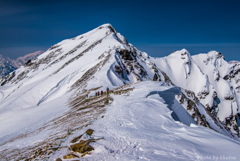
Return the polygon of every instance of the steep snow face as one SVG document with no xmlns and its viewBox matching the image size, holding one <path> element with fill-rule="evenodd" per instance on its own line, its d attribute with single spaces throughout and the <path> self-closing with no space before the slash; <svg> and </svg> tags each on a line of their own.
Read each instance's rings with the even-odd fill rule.
<svg viewBox="0 0 240 161">
<path fill-rule="evenodd" d="M 236 90 L 238 85 L 234 84 L 234 85 L 231 84 L 232 82 L 228 73 L 234 73 L 237 77 L 234 79 L 238 79 L 238 72 L 237 65 L 230 68 L 230 66 L 224 59 L 221 53 L 215 52 L 217 51 L 212 51 L 207 54 L 201 54 L 192 56 L 184 49 L 180 51 L 176 51 L 168 56 L 163 58 L 152 59 L 160 70 L 167 74 L 167 75 L 173 84 L 182 88 L 183 90 L 178 100 L 182 103 L 186 102 L 186 110 L 191 113 L 193 117 L 196 117 L 196 114 L 200 112 L 199 118 L 203 120 L 210 116 L 215 117 L 221 121 L 228 131 L 232 131 L 234 133 L 238 135 L 239 131 L 238 124 L 239 103 L 238 105 L 239 99 Z M 200 101 L 203 106 L 210 113 L 205 115 L 200 106 L 197 105 L 196 99 Z M 194 103 L 194 111 L 190 108 L 189 101 L 191 101 L 191 107 Z M 206 126 L 211 126 L 212 123 L 208 122 Z M 217 123 L 218 127 L 222 123 Z M 194 97 L 192 94 L 187 94 L 193 92 Z M 229 77 L 229 81 L 225 80 Z M 203 119 L 200 115 L 204 115 Z M 210 118 L 206 120 L 210 120 L 214 118 Z M 219 131 L 219 129 L 215 129 L 215 130 Z M 215 121 L 215 123 L 220 121 Z M 233 86 L 235 87 L 233 90 Z"/>
<path fill-rule="evenodd" d="M 205 106 L 208 103 L 212 104 L 213 100 L 211 97 L 206 97 L 209 95 L 213 94 L 214 91 L 210 83 L 209 84 L 208 76 L 201 72 L 199 68 L 192 59 L 190 55 L 187 50 L 183 49 L 184 50 L 174 52 L 167 57 L 154 59 L 152 60 L 155 62 L 159 69 L 160 69 L 168 75 L 171 80 L 173 84 L 184 89 L 187 89 L 194 92 L 197 96 L 202 102 Z"/>
<path fill-rule="evenodd" d="M 237 119 L 239 111 L 239 99 L 238 94 L 236 90 L 237 84 L 236 82 L 226 81 L 229 74 L 230 73 L 235 73 L 237 79 L 238 73 L 234 72 L 230 72 L 234 70 L 234 66 L 229 65 L 224 59 L 224 58 L 221 53 L 214 51 L 208 52 L 210 53 L 196 55 L 192 57 L 195 63 L 200 67 L 201 71 L 207 75 L 209 79 L 209 81 L 216 91 L 217 92 L 217 96 L 219 100 L 218 108 L 219 108 L 217 115 L 221 121 L 225 122 L 228 126 L 229 123 L 231 129 L 231 123 L 236 130 L 237 128 Z"/>
</svg>

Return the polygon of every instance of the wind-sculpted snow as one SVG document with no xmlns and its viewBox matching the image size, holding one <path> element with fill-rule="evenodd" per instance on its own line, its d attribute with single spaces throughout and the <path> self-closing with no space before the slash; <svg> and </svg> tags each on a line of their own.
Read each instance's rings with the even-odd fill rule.
<svg viewBox="0 0 240 161">
<path fill-rule="evenodd" d="M 72 82 L 71 81 L 75 79 L 75 80 L 79 77 L 80 73 L 80 71 L 76 71 L 72 73 L 73 74 L 68 75 L 57 83 L 57 85 L 50 90 L 38 103 L 37 106 L 38 106 L 43 103 L 46 103 L 50 101 L 58 98 L 65 94 L 65 93 L 68 89 L 68 84 Z"/>
<path fill-rule="evenodd" d="M 164 72 L 169 78 L 173 84 L 182 88 L 193 92 L 198 100 L 209 113 L 204 116 L 205 118 L 210 116 L 215 118 L 215 125 L 219 126 L 222 128 L 224 127 L 232 135 L 239 134 L 237 119 L 238 121 L 238 108 L 239 110 L 238 99 L 236 102 L 236 95 L 234 96 L 232 88 L 229 82 L 228 82 L 223 79 L 226 74 L 229 73 L 229 65 L 224 59 L 221 53 L 216 52 L 212 51 L 207 54 L 201 54 L 194 56 L 191 58 L 189 53 L 184 49 L 180 51 L 176 51 L 167 57 L 152 60 L 157 64 L 158 68 Z M 213 125 L 209 125 L 205 124 L 205 126 L 208 126 L 212 128 Z M 200 113 L 195 111 L 194 113 Z M 205 122 L 209 124 L 206 120 Z M 218 131 L 218 129 L 214 129 Z"/>
<path fill-rule="evenodd" d="M 175 95 L 179 95 L 181 91 L 182 90 L 178 87 L 176 87 L 163 91 L 155 91 L 151 92 L 146 96 L 147 98 L 152 95 L 157 94 L 160 96 L 158 97 L 162 97 L 165 102 L 168 106 L 169 110 L 173 111 L 171 115 L 175 121 L 179 121 L 188 126 L 190 126 L 192 124 L 196 124 L 196 123 L 193 119 L 191 115 L 185 110 L 179 102 L 175 100 Z"/>
<path fill-rule="evenodd" d="M 107 76 L 109 80 L 113 86 L 120 86 L 124 85 L 123 81 L 118 77 L 116 71 L 115 72 L 116 69 L 114 69 L 114 66 L 116 68 L 117 65 L 116 61 L 115 63 L 113 63 L 107 73 Z M 121 72 L 120 70 L 119 72 Z"/>
<path fill-rule="evenodd" d="M 239 98 L 236 93 L 235 89 L 232 87 L 234 86 L 236 87 L 235 83 L 233 83 L 230 81 L 226 81 L 227 76 L 231 73 L 231 67 L 224 59 L 224 58 L 221 53 L 219 53 L 215 51 L 212 51 L 207 54 L 202 54 L 194 56 L 193 57 L 194 62 L 199 66 L 203 73 L 204 73 L 208 76 L 210 84 L 213 86 L 216 91 L 217 96 L 215 96 L 219 99 L 220 103 L 217 104 L 217 110 L 214 111 L 217 113 L 217 116 L 222 122 L 228 126 L 229 130 L 233 131 L 236 135 L 237 134 L 239 133 L 238 126 L 239 126 L 237 122 L 239 110 Z M 209 106 L 211 107 L 210 103 Z"/>
<path fill-rule="evenodd" d="M 175 52 L 164 58 L 152 58 L 146 53 L 140 51 L 129 42 L 109 24 L 105 24 L 86 33 L 73 38 L 64 40 L 51 47 L 36 59 L 19 68 L 1 80 L 0 95 L 0 159 L 5 160 L 55 160 L 59 158 L 75 157 L 82 160 L 131 160 L 203 160 L 207 156 L 213 156 L 228 155 L 239 158 L 237 151 L 240 147 L 239 140 L 239 122 L 240 75 L 239 64 L 229 65 L 220 53 L 211 51 L 207 54 L 200 54 L 192 57 L 186 49 Z M 92 148 L 88 151 L 80 154 L 70 148 L 85 143 Z M 87 128 L 94 130 L 91 136 L 86 134 Z M 224 142 L 224 146 L 219 145 Z"/>
<path fill-rule="evenodd" d="M 209 88 L 207 82 L 208 82 L 207 77 L 203 74 L 199 68 L 189 57 L 189 53 L 184 49 L 180 51 L 177 51 L 173 53 L 167 57 L 156 59 L 154 60 L 159 69 L 166 73 L 173 83 L 174 84 L 185 89 L 188 89 L 197 93 L 209 92 Z M 195 86 L 197 82 L 198 86 Z"/>
</svg>

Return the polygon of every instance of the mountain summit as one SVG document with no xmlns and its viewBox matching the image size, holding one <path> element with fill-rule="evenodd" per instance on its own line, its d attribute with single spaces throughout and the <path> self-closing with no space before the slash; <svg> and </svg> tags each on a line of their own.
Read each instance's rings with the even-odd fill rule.
<svg viewBox="0 0 240 161">
<path fill-rule="evenodd" d="M 193 56 L 185 49 L 173 53 L 166 57 L 160 58 L 154 58 L 139 50 L 131 44 L 109 24 L 105 24 L 86 33 L 71 39 L 64 40 L 51 47 L 44 53 L 8 75 L 1 80 L 0 97 L 0 116 L 1 120 L 0 143 L 1 158 L 23 160 L 45 159 L 49 160 L 77 158 L 95 160 L 102 158 L 106 160 L 135 160 L 139 159 L 150 160 L 170 160 L 193 160 L 202 159 L 206 156 L 219 155 L 225 154 L 234 157 L 240 157 L 237 152 L 239 148 L 239 136 L 240 64 L 231 65 L 227 63 L 221 53 L 214 51 Z M 227 145 L 228 150 L 218 144 L 223 141 Z"/>
</svg>

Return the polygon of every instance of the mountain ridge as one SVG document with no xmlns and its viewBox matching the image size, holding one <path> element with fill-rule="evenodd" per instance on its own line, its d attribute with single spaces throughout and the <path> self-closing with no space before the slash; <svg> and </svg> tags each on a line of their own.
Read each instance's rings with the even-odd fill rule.
<svg viewBox="0 0 240 161">
<path fill-rule="evenodd" d="M 239 135 L 239 81 L 240 77 L 239 70 L 239 64 L 232 66 L 227 63 L 219 52 L 214 51 L 204 54 L 193 56 L 185 49 L 173 53 L 166 57 L 160 58 L 154 58 L 139 50 L 131 44 L 109 24 L 104 24 L 86 33 L 71 39 L 64 40 L 54 45 L 35 59 L 14 71 L 0 81 L 1 85 L 0 92 L 0 115 L 3 119 L 0 123 L 3 131 L 0 131 L 0 151 L 6 149 L 3 153 L 2 158 L 16 159 L 56 159 L 73 151 L 66 149 L 59 149 L 59 144 L 64 143 L 65 148 L 72 146 L 71 140 L 85 130 L 87 126 L 94 127 L 105 139 L 99 141 L 102 145 L 93 144 L 99 153 L 92 153 L 92 159 L 96 161 L 99 156 L 107 154 L 116 159 L 115 154 L 120 153 L 123 159 L 125 154 L 130 159 L 123 149 L 127 149 L 138 156 L 144 153 L 146 157 L 156 160 L 155 154 L 147 155 L 140 148 L 142 142 L 128 140 L 124 135 L 118 134 L 118 129 L 131 138 L 131 132 L 139 131 L 133 134 L 140 140 L 148 139 L 144 133 L 151 138 L 156 138 L 160 142 L 165 143 L 172 140 L 187 139 L 184 135 L 178 136 L 167 133 L 164 129 L 173 127 L 177 129 L 174 133 L 178 134 L 183 130 L 192 137 L 192 132 L 203 133 L 208 136 L 214 137 L 218 140 L 224 140 L 234 147 L 238 147 Z M 137 129 L 156 126 L 155 120 L 162 125 L 148 131 L 160 130 L 164 136 L 163 139 L 158 132 L 151 133 Z M 199 155 L 209 155 L 215 153 L 194 147 Z M 20 149 L 16 150 L 23 155 L 16 156 L 13 148 L 9 148 L 16 142 Z M 143 117 L 144 113 L 148 117 L 142 123 L 138 115 Z M 176 149 L 182 157 L 189 159 L 190 157 Z M 123 148 L 118 153 L 114 143 Z M 104 95 L 96 96 L 97 91 L 104 91 Z M 215 148 L 222 152 L 222 147 L 211 145 Z M 11 125 L 8 118 L 15 118 Z M 228 150 L 227 154 L 233 154 L 234 150 Z M 26 144 L 22 143 L 28 138 L 30 139 Z M 109 87 L 109 96 L 105 89 Z M 166 149 L 162 149 L 166 153 L 171 153 Z M 59 143 L 59 137 L 64 140 Z M 88 136 L 83 134 L 86 141 Z M 199 141 L 195 145 L 202 145 Z M 192 144 L 185 148 L 192 148 Z M 166 136 L 171 135 L 172 139 Z M 108 121 L 104 121 L 105 116 Z M 144 148 L 149 148 L 147 144 Z M 51 150 L 53 146 L 56 150 Z M 48 133 L 52 135 L 47 137 Z M 34 151 L 42 151 L 37 153 Z M 78 156 L 78 153 L 73 153 Z M 125 108 L 127 106 L 132 108 Z"/>
</svg>

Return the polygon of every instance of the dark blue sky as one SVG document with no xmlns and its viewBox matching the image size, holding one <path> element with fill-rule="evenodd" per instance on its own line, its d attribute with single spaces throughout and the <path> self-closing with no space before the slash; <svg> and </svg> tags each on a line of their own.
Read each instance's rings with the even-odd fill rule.
<svg viewBox="0 0 240 161">
<path fill-rule="evenodd" d="M 37 50 L 46 50 L 51 46 L 64 39 L 71 38 L 84 33 L 107 22 L 111 24 L 115 29 L 126 37 L 128 41 L 139 49 L 148 53 L 149 55 L 157 57 L 167 56 L 175 50 L 186 48 L 192 55 L 200 53 L 205 53 L 211 50 L 216 50 L 222 53 L 227 61 L 232 60 L 240 60 L 240 0 L 199 0 L 163 0 L 154 1 L 148 0 L 143 1 L 119 0 L 104 0 L 90 1 L 72 0 L 64 1 L 60 0 L 56 1 L 34 0 L 0 0 L 0 54 L 13 58 L 15 58 Z"/>
</svg>

